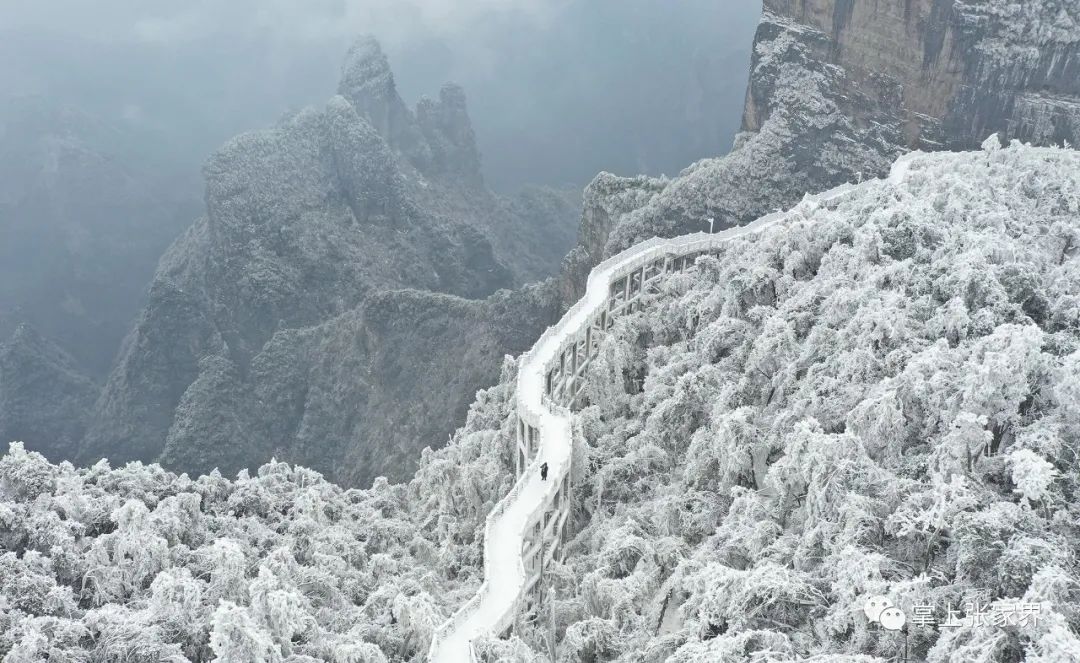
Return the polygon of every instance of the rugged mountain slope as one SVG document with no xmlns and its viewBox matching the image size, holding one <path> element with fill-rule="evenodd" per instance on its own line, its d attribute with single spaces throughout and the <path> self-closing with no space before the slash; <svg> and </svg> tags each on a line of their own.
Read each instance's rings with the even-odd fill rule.
<svg viewBox="0 0 1080 663">
<path fill-rule="evenodd" d="M 81 455 L 84 460 L 164 459 L 171 467 L 191 471 L 234 470 L 269 459 L 271 454 L 319 468 L 342 480 L 365 482 L 380 474 L 407 477 L 419 448 L 442 441 L 453 428 L 477 389 L 494 379 L 503 353 L 523 350 L 554 312 L 543 293 L 492 294 L 550 274 L 571 242 L 575 209 L 562 195 L 537 190 L 513 201 L 496 197 L 485 189 L 462 91 L 445 86 L 436 100 L 422 100 L 414 114 L 401 102 L 387 60 L 373 40 L 361 40 L 348 55 L 337 95 L 322 109 L 308 109 L 286 119 L 272 129 L 237 137 L 213 156 L 205 167 L 207 212 L 162 259 L 145 307 L 101 395 Z M 389 349 L 405 346 L 412 353 L 398 364 L 384 360 Z M 449 357 L 473 359 L 466 372 L 452 371 Z M 344 456 L 367 461 L 359 467 L 341 465 Z M 431 302 L 423 320 L 417 302 Z"/>
<path fill-rule="evenodd" d="M 1080 650 L 1080 617 L 1075 610 L 1074 516 L 1080 419 L 1074 395 L 1080 384 L 1077 283 L 1080 276 L 1080 152 L 1015 146 L 1007 150 L 919 156 L 901 183 L 870 182 L 832 207 L 807 210 L 804 219 L 699 262 L 697 274 L 677 277 L 645 312 L 616 326 L 589 378 L 590 406 L 584 410 L 577 529 L 564 566 L 551 569 L 552 591 L 572 594 L 553 606 L 564 659 L 653 661 L 754 660 L 768 650 L 777 661 L 831 654 L 837 660 L 891 660 L 905 637 L 870 627 L 861 609 L 866 597 L 884 593 L 908 613 L 911 660 L 1072 660 Z M 914 606 L 927 605 L 938 622 L 974 597 L 1005 610 L 1009 601 L 1041 602 L 1044 618 L 1034 627 L 931 627 L 912 624 Z M 627 387 L 640 378 L 642 392 Z"/>
<path fill-rule="evenodd" d="M 65 107 L 43 97 L 7 97 L 0 101 L 0 339 L 5 365 L 0 383 L 0 439 L 24 441 L 28 448 L 46 452 L 53 459 L 71 458 L 80 440 L 92 401 L 141 303 L 145 287 L 163 250 L 180 233 L 197 206 L 194 182 L 181 176 L 174 156 L 161 146 L 160 137 L 129 121 L 107 122 L 79 109 Z"/>
<path fill-rule="evenodd" d="M 937 621 L 979 595 L 1003 609 L 1011 599 L 1039 604 L 1040 619 L 1025 627 L 968 624 L 953 629 L 911 626 L 907 640 L 912 661 L 1073 661 L 1080 653 L 1076 560 L 1080 370 L 1080 153 L 1015 146 L 1005 150 L 919 156 L 900 182 L 866 182 L 842 201 L 815 209 L 669 279 L 643 310 L 619 320 L 590 370 L 582 439 L 576 440 L 572 533 L 566 561 L 547 567 L 543 617 L 510 639 L 474 643 L 484 661 L 546 662 L 548 627 L 554 628 L 557 661 L 682 661 L 886 663 L 906 644 L 903 635 L 868 626 L 862 607 L 867 595 L 886 593 L 906 610 L 929 604 Z M 158 660 L 415 661 L 424 656 L 434 628 L 481 584 L 483 516 L 510 487 L 515 436 L 514 362 L 508 359 L 497 385 L 479 393 L 465 425 L 445 449 L 423 452 L 411 482 L 345 491 L 307 470 L 276 463 L 229 481 L 214 473 L 194 480 L 150 466 L 55 466 L 15 445 L 0 463 L 0 578 L 0 655 L 16 661 L 118 657 L 133 651 Z M 228 366 L 213 358 L 203 370 L 206 385 L 237 380 Z"/>
<path fill-rule="evenodd" d="M 1009 136 L 1036 143 L 1077 143 L 1080 136 L 1080 6 L 1064 0 L 1038 0 L 1020 3 L 997 0 L 911 0 L 904 2 L 859 3 L 848 0 L 765 0 L 765 14 L 757 39 L 760 45 L 792 38 L 809 51 L 814 59 L 843 69 L 840 92 L 854 115 L 865 122 L 884 119 L 901 126 L 907 145 L 924 149 L 939 147 L 970 149 L 991 132 L 1006 131 Z M 770 112 L 771 81 L 751 80 L 743 126 L 750 131 L 761 126 Z"/>
<path fill-rule="evenodd" d="M 706 228 L 710 216 L 719 227 L 744 223 L 773 209 L 789 206 L 804 193 L 883 173 L 898 153 L 908 149 L 970 149 L 996 131 L 1006 140 L 1017 138 L 1037 144 L 1080 143 L 1080 7 L 1075 2 L 1048 0 L 1025 2 L 934 0 L 855 2 L 848 0 L 766 0 L 755 42 L 741 136 L 729 156 L 698 162 L 673 179 L 598 177 L 585 192 L 582 244 L 574 255 L 562 288 L 572 296 L 579 294 L 580 274 L 608 254 L 654 235 L 667 236 Z"/>
</svg>

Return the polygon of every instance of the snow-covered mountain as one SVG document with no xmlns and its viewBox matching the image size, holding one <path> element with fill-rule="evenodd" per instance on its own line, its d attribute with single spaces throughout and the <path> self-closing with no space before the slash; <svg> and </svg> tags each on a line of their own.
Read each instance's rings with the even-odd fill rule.
<svg viewBox="0 0 1080 663">
<path fill-rule="evenodd" d="M 755 53 L 756 67 L 784 53 L 793 64 L 801 53 L 820 66 L 817 72 L 829 80 L 832 99 L 868 127 L 876 125 L 899 136 L 907 145 L 924 149 L 971 149 L 990 132 L 1003 131 L 1028 143 L 1077 143 L 1080 138 L 1080 6 L 1058 0 L 1033 0 L 1021 3 L 1004 0 L 909 0 L 905 2 L 858 3 L 847 0 L 766 0 Z M 744 117 L 744 129 L 755 130 L 765 122 L 775 101 L 776 76 L 765 75 L 751 80 Z"/>
<path fill-rule="evenodd" d="M 542 661 L 547 629 L 554 628 L 559 661 L 781 661 L 884 662 L 905 645 L 902 635 L 869 626 L 862 609 L 866 597 L 885 594 L 906 609 L 929 605 L 936 620 L 970 600 L 1038 604 L 1040 619 L 1026 628 L 973 625 L 947 629 L 911 626 L 906 643 L 912 660 L 1069 661 L 1079 654 L 1075 558 L 1080 414 L 1080 153 L 989 142 L 982 152 L 917 155 L 900 178 L 864 182 L 837 202 L 813 208 L 668 278 L 640 311 L 618 321 L 591 367 L 578 447 L 567 559 L 547 570 L 545 617 L 509 639 L 475 643 L 484 660 Z M 215 474 L 193 481 L 150 466 L 72 468 L 14 448 L 0 462 L 0 520 L 2 524 L 0 650 L 13 662 L 53 659 L 210 661 L 420 661 L 435 627 L 479 587 L 484 516 L 508 488 L 513 474 L 515 362 L 507 360 L 500 384 L 479 394 L 465 426 L 446 449 L 424 452 L 412 482 L 345 492 L 309 471 L 274 463 L 232 482 Z"/>
<path fill-rule="evenodd" d="M 45 660 L 424 661 L 434 633 L 484 581 L 485 517 L 513 485 L 517 353 L 580 298 L 592 266 L 640 241 L 744 224 L 845 181 L 861 183 L 834 204 L 801 206 L 794 217 L 664 280 L 642 310 L 617 321 L 587 375 L 565 560 L 545 570 L 545 604 L 512 638 L 472 642 L 482 661 L 1080 661 L 1076 450 L 1080 441 L 1080 156 L 1074 150 L 1009 144 L 1016 137 L 1039 144 L 1076 140 L 1080 10 L 1072 2 L 768 0 L 755 46 L 742 135 L 730 155 L 696 162 L 674 178 L 598 176 L 586 191 L 577 247 L 560 263 L 569 205 L 551 191 L 508 202 L 485 190 L 461 90 L 451 86 L 409 110 L 397 94 L 392 73 L 375 43 L 364 41 L 349 56 L 338 93 L 326 106 L 229 142 L 207 165 L 207 213 L 163 258 L 150 295 L 94 410 L 83 459 L 111 456 L 117 469 L 52 464 L 17 444 L 0 460 L 0 657 L 7 663 Z M 73 361 L 25 327 L 0 355 L 0 412 L 27 412 L 26 393 L 48 401 L 44 382 L 63 386 L 68 398 L 27 420 L 64 441 L 79 436 L 92 386 L 69 369 Z M 870 624 L 862 609 L 880 594 L 922 620 L 900 634 Z M 1019 626 L 976 623 L 970 603 L 1037 606 L 1038 619 Z M 219 467 L 227 475 L 275 456 L 310 468 L 273 462 L 233 480 L 216 471 L 193 480 L 129 458 L 200 472 Z M 874 179 L 911 148 L 983 150 L 916 155 L 889 181 Z M 442 442 L 469 409 L 445 449 L 416 451 Z"/>
<path fill-rule="evenodd" d="M 378 474 L 407 478 L 418 448 L 441 441 L 460 423 L 475 390 L 494 381 L 502 352 L 518 353 L 579 297 L 591 266 L 640 240 L 703 230 L 711 217 L 717 228 L 736 226 L 796 202 L 805 193 L 879 175 L 906 149 L 969 148 L 991 132 L 1041 143 L 1077 140 L 1077 9 L 1072 3 L 1049 0 L 1028 3 L 915 1 L 903 3 L 800 2 L 768 1 L 756 36 L 741 135 L 730 155 L 698 161 L 674 178 L 598 176 L 586 190 L 577 244 L 572 251 L 575 205 L 551 191 L 537 190 L 510 200 L 491 195 L 480 179 L 478 153 L 462 90 L 450 85 L 410 110 L 401 99 L 387 61 L 375 42 L 363 41 L 348 58 L 336 98 L 324 107 L 292 115 L 270 130 L 241 136 L 221 149 L 207 164 L 207 214 L 163 257 L 143 310 L 89 414 L 81 402 L 64 413 L 81 443 L 59 442 L 33 420 L 16 421 L 29 446 L 91 462 L 97 458 L 163 460 L 173 468 L 201 472 L 217 466 L 230 472 L 277 456 L 316 467 L 345 483 L 367 484 Z M 49 410 L 53 386 L 34 389 L 38 410 Z M 496 291 L 540 279 L 558 271 L 558 278 L 512 293 Z M 0 311 L 0 330 L 19 321 Z M 23 415 L 0 410 L 0 420 Z"/>
<path fill-rule="evenodd" d="M 228 475 L 276 457 L 314 467 L 346 485 L 368 485 L 378 475 L 407 479 L 422 447 L 443 441 L 460 423 L 476 391 L 497 379 L 502 354 L 524 351 L 554 314 L 556 304 L 547 293 L 523 286 L 556 271 L 572 241 L 578 210 L 570 197 L 548 189 L 531 189 L 511 199 L 497 196 L 485 188 L 463 91 L 449 84 L 411 110 L 402 101 L 386 56 L 373 39 L 361 39 L 346 57 L 337 94 L 324 106 L 290 115 L 273 128 L 239 136 L 220 149 L 206 164 L 206 212 L 166 253 L 149 288 L 148 300 L 122 347 L 93 411 L 78 457 L 81 461 L 159 461 L 180 472 L 203 473 L 219 468 Z"/>
<path fill-rule="evenodd" d="M 715 218 L 717 227 L 736 226 L 797 201 L 807 192 L 825 190 L 842 183 L 883 175 L 897 156 L 907 150 L 974 149 L 991 133 L 1040 145 L 1080 144 L 1080 5 L 1062 0 L 1003 1 L 908 0 L 904 2 L 856 2 L 852 0 L 766 0 L 754 43 L 741 133 L 730 155 L 698 161 L 672 179 L 600 175 L 586 191 L 581 245 L 574 258 L 589 266 L 633 243 L 655 236 L 671 236 L 705 229 L 704 219 Z"/>
<path fill-rule="evenodd" d="M 582 413 L 587 467 L 575 486 L 579 520 L 564 566 L 551 570 L 549 591 L 570 596 L 555 602 L 556 627 L 566 659 L 633 660 L 637 652 L 650 661 L 750 660 L 768 650 L 776 661 L 821 654 L 836 662 L 861 653 L 885 661 L 903 646 L 903 636 L 870 627 L 862 610 L 866 597 L 886 594 L 906 609 L 929 605 L 938 621 L 977 595 L 992 601 L 1044 602 L 1041 625 L 1027 629 L 910 628 L 911 660 L 1071 660 L 1078 652 L 1074 556 L 1076 475 L 1072 449 L 1080 439 L 1079 409 L 1080 155 L 1072 151 L 1015 147 L 1004 151 L 920 156 L 899 184 L 871 181 L 836 205 L 699 262 L 697 273 L 673 279 L 648 310 L 616 328 L 590 378 L 590 405 Z"/>
</svg>

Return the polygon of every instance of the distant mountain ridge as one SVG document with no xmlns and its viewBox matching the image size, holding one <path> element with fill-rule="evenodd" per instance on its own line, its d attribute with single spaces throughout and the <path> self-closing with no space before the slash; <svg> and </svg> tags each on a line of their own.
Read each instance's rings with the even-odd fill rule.
<svg viewBox="0 0 1080 663">
<path fill-rule="evenodd" d="M 436 100 L 422 100 L 414 113 L 401 100 L 385 55 L 373 39 L 361 39 L 350 52 L 343 67 L 339 93 L 323 108 L 300 111 L 269 130 L 238 136 L 216 153 L 205 166 L 207 212 L 162 258 L 145 308 L 125 344 L 97 403 L 80 456 L 82 460 L 162 460 L 172 468 L 201 473 L 217 467 L 230 473 L 273 456 L 305 464 L 347 483 L 366 483 L 381 474 L 404 479 L 423 445 L 438 443 L 451 432 L 477 389 L 497 377 L 503 354 L 523 350 L 553 314 L 549 297 L 534 290 L 497 294 L 553 273 L 572 240 L 577 208 L 562 194 L 536 188 L 511 201 L 486 190 L 462 90 L 446 85 Z"/>
</svg>

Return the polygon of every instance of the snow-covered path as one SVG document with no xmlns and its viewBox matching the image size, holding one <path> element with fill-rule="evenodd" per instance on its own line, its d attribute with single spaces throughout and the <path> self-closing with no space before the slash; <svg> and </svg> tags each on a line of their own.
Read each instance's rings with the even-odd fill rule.
<svg viewBox="0 0 1080 663">
<path fill-rule="evenodd" d="M 484 541 L 484 581 L 476 594 L 436 631 L 429 652 L 429 660 L 435 663 L 470 663 L 473 659 L 471 643 L 474 639 L 499 634 L 512 624 L 528 580 L 522 559 L 526 530 L 536 514 L 550 503 L 562 480 L 569 473 L 572 450 L 572 415 L 567 409 L 552 403 L 545 397 L 545 373 L 567 343 L 607 304 L 612 282 L 662 256 L 681 256 L 709 250 L 733 239 L 751 235 L 849 193 L 855 186 L 844 185 L 820 195 L 807 197 L 788 212 L 771 214 L 746 225 L 711 234 L 697 233 L 670 239 L 655 238 L 641 243 L 598 265 L 589 275 L 586 293 L 520 360 L 516 394 L 518 416 L 540 432 L 540 446 L 537 456 L 512 489 L 487 517 Z M 901 158 L 894 166 L 888 181 L 896 183 L 903 179 L 916 152 Z M 549 479 L 541 482 L 539 468 L 541 461 L 549 464 Z"/>
</svg>

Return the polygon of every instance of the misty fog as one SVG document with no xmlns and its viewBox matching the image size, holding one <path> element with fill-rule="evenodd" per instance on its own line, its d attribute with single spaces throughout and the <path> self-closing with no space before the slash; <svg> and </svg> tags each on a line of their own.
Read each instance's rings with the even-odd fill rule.
<svg viewBox="0 0 1080 663">
<path fill-rule="evenodd" d="M 0 345 L 26 322 L 72 357 L 76 372 L 100 383 L 108 372 L 164 250 L 204 211 L 202 166 L 231 137 L 272 126 L 281 118 L 306 107 L 320 107 L 336 92 L 344 55 L 359 36 L 373 35 L 387 54 L 403 101 L 411 107 L 423 96 L 436 97 L 444 81 L 464 87 L 487 187 L 507 194 L 527 185 L 547 185 L 577 193 L 600 171 L 673 175 L 699 158 L 726 153 L 739 126 L 752 38 L 761 7 L 757 0 L 664 2 L 659 0 L 430 0 L 163 2 L 112 0 L 90 4 L 75 0 L 41 3 L 0 0 L 0 239 Z"/>
<path fill-rule="evenodd" d="M 1080 0 L 814 0 L 0 0 L 0 662 L 161 663 L 590 663 L 1080 661 L 1080 471 L 1080 71 Z"/>
<path fill-rule="evenodd" d="M 298 0 L 170 3 L 121 0 L 34 3 L 0 1 L 0 74 L 6 82 L 4 96 L 43 95 L 53 104 L 73 105 L 104 120 L 146 133 L 145 147 L 190 177 L 212 149 L 232 135 L 267 125 L 287 110 L 322 102 L 335 87 L 343 54 L 356 36 L 369 33 L 380 40 L 390 59 L 405 101 L 412 105 L 421 94 L 434 95 L 443 81 L 453 81 L 465 87 L 489 185 L 503 191 L 528 183 L 581 186 L 598 172 L 673 174 L 696 159 L 726 151 L 739 124 L 752 36 L 761 9 L 757 0 L 683 0 L 675 3 L 658 0 L 382 0 L 302 2 Z"/>
</svg>

